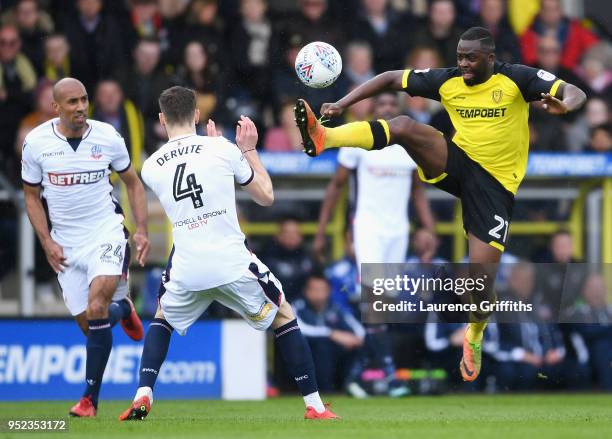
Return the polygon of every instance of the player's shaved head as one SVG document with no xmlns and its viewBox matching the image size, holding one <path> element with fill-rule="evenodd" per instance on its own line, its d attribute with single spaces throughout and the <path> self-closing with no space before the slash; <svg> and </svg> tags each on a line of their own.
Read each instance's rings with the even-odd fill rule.
<svg viewBox="0 0 612 439">
<path fill-rule="evenodd" d="M 86 94 L 86 90 L 83 84 L 78 80 L 74 78 L 67 77 L 60 80 L 54 85 L 53 90 L 53 97 L 56 102 L 59 102 L 67 96 L 73 94 L 79 95 Z"/>
<path fill-rule="evenodd" d="M 466 31 L 461 35 L 460 40 L 465 41 L 478 41 L 480 44 L 480 49 L 484 52 L 490 53 L 495 51 L 495 43 L 493 37 L 491 33 L 488 29 L 481 27 L 472 27 Z"/>
</svg>

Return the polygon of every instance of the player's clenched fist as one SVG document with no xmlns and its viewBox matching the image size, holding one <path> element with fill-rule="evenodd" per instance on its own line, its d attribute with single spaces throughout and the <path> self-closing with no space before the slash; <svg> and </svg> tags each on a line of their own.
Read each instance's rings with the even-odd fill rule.
<svg viewBox="0 0 612 439">
<path fill-rule="evenodd" d="M 321 108 L 321 115 L 327 117 L 331 117 L 340 116 L 343 112 L 344 109 L 338 104 L 336 103 L 324 103 Z"/>
<path fill-rule="evenodd" d="M 236 128 L 236 143 L 240 149 L 244 153 L 250 151 L 255 150 L 257 145 L 258 135 L 256 127 L 253 121 L 249 118 L 245 116 L 241 116 Z"/>
<path fill-rule="evenodd" d="M 49 239 L 43 243 L 43 247 L 48 261 L 55 273 L 63 272 L 68 265 L 64 256 L 63 249 L 58 243 L 51 239 Z"/>
</svg>

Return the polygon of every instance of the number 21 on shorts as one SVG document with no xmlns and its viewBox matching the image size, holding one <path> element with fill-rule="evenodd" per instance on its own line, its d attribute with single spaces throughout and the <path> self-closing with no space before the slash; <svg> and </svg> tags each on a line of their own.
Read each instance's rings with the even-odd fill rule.
<svg viewBox="0 0 612 439">
<path fill-rule="evenodd" d="M 505 243 L 506 241 L 508 230 L 509 222 L 498 215 L 494 215 L 495 221 L 499 223 L 488 232 L 491 236 Z M 500 233 L 502 229 L 504 229 L 503 238 Z"/>
</svg>

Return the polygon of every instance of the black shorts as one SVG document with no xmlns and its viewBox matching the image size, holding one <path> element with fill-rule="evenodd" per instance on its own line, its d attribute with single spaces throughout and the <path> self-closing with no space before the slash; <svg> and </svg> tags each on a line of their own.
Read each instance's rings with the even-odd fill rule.
<svg viewBox="0 0 612 439">
<path fill-rule="evenodd" d="M 479 164 L 468 157 L 464 151 L 451 141 L 447 141 L 448 151 L 448 156 L 445 174 L 433 179 L 427 179 L 419 168 L 419 174 L 423 180 L 455 196 L 461 200 L 463 216 L 463 224 L 465 231 L 471 233 L 482 241 L 488 243 L 499 250 L 504 251 L 508 236 L 508 230 L 512 215 L 514 203 L 514 195 L 508 190 Z"/>
</svg>

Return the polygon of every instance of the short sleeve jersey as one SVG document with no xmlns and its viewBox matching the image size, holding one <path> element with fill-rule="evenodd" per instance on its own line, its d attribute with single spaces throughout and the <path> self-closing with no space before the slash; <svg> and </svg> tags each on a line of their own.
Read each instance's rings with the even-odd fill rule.
<svg viewBox="0 0 612 439">
<path fill-rule="evenodd" d="M 416 167 L 415 163 L 401 146 L 393 145 L 383 149 L 370 151 L 357 148 L 341 148 L 338 155 L 338 163 L 347 168 L 356 171 L 357 179 L 357 199 L 355 217 L 355 222 L 377 227 L 374 232 L 385 235 L 407 234 L 408 226 L 408 208 L 412 182 L 412 175 Z"/>
<path fill-rule="evenodd" d="M 542 93 L 549 93 L 555 95 L 562 81 L 549 72 L 521 65 L 495 62 L 493 75 L 484 83 L 471 86 L 466 85 L 457 66 L 452 68 L 417 70 L 404 70 L 402 88 L 412 96 L 420 96 L 440 101 L 448 113 L 456 131 L 453 142 L 465 151 L 470 158 L 478 163 L 501 183 L 506 189 L 515 194 L 526 172 L 529 141 L 528 117 L 529 113 L 529 102 L 540 99 Z"/>
<path fill-rule="evenodd" d="M 96 235 L 122 227 L 124 216 L 118 203 L 112 196 L 113 188 L 109 179 L 112 170 L 119 172 L 126 171 L 130 166 L 130 158 L 124 141 L 120 134 L 109 124 L 93 120 L 87 120 L 88 127 L 80 140 L 75 150 L 58 129 L 59 119 L 56 118 L 37 127 L 26 136 L 22 154 L 22 179 L 24 184 L 36 186 L 41 185 L 43 198 L 47 205 L 52 237 L 59 244 L 66 247 L 77 247 L 89 242 Z"/>
<path fill-rule="evenodd" d="M 157 195 L 172 225 L 174 246 L 169 277 L 186 290 L 198 291 L 216 287 L 239 279 L 248 268 L 252 256 L 245 244 L 245 237 L 240 228 L 236 211 L 235 184 L 248 185 L 254 177 L 254 172 L 236 145 L 221 137 L 206 137 L 193 134 L 171 140 L 148 158 L 143 165 L 141 173 L 143 180 Z"/>
</svg>

